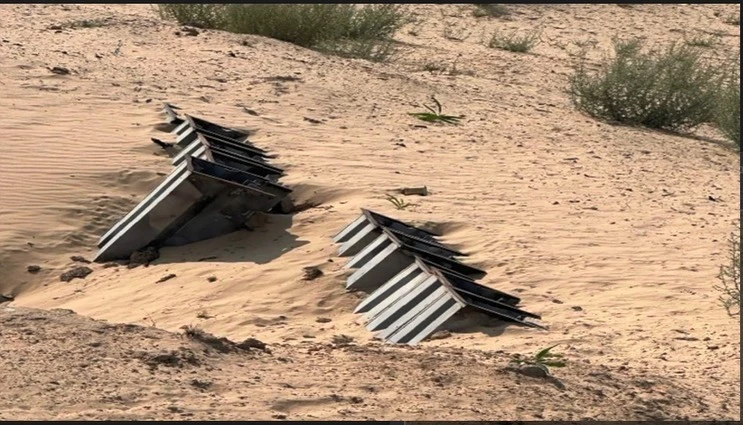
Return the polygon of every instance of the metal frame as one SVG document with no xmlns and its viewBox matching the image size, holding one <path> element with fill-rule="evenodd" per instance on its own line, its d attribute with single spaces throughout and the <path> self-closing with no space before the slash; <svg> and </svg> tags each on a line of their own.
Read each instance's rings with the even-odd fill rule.
<svg viewBox="0 0 743 425">
<path fill-rule="evenodd" d="M 369 210 L 362 209 L 362 214 L 333 238 L 342 246 L 338 249 L 341 255 L 353 255 L 344 268 L 356 270 L 348 276 L 346 287 L 353 290 L 372 290 L 369 296 L 358 305 L 354 312 L 364 315 L 367 329 L 377 333 L 377 337 L 391 343 L 416 344 L 427 337 L 460 311 L 476 311 L 503 320 L 529 327 L 544 328 L 533 320 L 542 317 L 516 308 L 521 300 L 517 297 L 477 283 L 472 279 L 484 276 L 486 272 L 459 262 L 456 257 L 463 254 L 437 242 L 431 233 Z"/>
</svg>

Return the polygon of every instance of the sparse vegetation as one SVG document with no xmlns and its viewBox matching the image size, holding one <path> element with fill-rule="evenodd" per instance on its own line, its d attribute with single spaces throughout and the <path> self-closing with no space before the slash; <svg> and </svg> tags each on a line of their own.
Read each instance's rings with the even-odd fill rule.
<svg viewBox="0 0 743 425">
<path fill-rule="evenodd" d="M 440 102 L 432 95 L 431 97 L 435 105 L 436 109 L 434 109 L 428 105 L 423 105 L 429 112 L 410 113 L 408 114 L 424 121 L 433 123 L 437 122 L 441 122 L 449 124 L 458 124 L 460 120 L 465 116 L 458 116 L 446 115 L 442 113 L 442 106 Z"/>
<path fill-rule="evenodd" d="M 497 18 L 501 18 L 506 17 L 510 15 L 509 9 L 505 6 L 501 4 L 473 4 L 477 7 L 473 10 L 473 15 L 476 17 L 483 17 L 488 16 Z"/>
<path fill-rule="evenodd" d="M 441 62 L 429 61 L 424 63 L 421 69 L 428 72 L 441 74 L 445 74 L 449 76 L 466 75 L 470 76 L 474 76 L 475 72 L 471 70 L 465 70 L 458 67 L 459 60 L 461 57 L 461 53 L 449 64 Z"/>
<path fill-rule="evenodd" d="M 725 18 L 724 22 L 730 25 L 740 26 L 740 14 L 736 14 L 738 15 L 730 15 L 726 18 Z"/>
<path fill-rule="evenodd" d="M 520 35 L 517 30 L 507 34 L 502 34 L 498 31 L 494 32 L 488 45 L 492 48 L 496 48 L 513 52 L 522 53 L 527 53 L 540 43 L 540 32 L 535 30 Z"/>
<path fill-rule="evenodd" d="M 638 39 L 623 41 L 615 40 L 613 57 L 607 58 L 596 72 L 589 72 L 584 59 L 571 78 L 570 90 L 574 104 L 581 110 L 597 118 L 621 123 L 675 131 L 690 130 L 703 123 L 711 122 L 720 90 L 721 79 L 724 73 L 722 68 L 706 61 L 698 48 L 675 44 L 663 49 L 643 50 L 643 43 Z"/>
<path fill-rule="evenodd" d="M 714 123 L 721 133 L 736 144 L 740 149 L 740 72 L 739 65 L 732 65 L 729 70 L 720 87 L 718 99 L 715 110 Z M 739 64 L 739 56 L 732 63 Z"/>
<path fill-rule="evenodd" d="M 512 362 L 518 366 L 529 365 L 538 367 L 544 371 L 547 375 L 551 375 L 550 367 L 559 368 L 566 366 L 566 361 L 562 354 L 553 353 L 551 350 L 558 346 L 554 345 L 538 351 L 533 357 L 524 358 L 520 357 L 515 358 Z"/>
<path fill-rule="evenodd" d="M 107 19 L 92 19 L 88 20 L 85 19 L 81 20 L 70 21 L 62 26 L 64 27 L 72 29 L 89 28 L 93 28 L 102 27 L 107 25 Z"/>
<path fill-rule="evenodd" d="M 150 327 L 157 327 L 157 323 L 156 322 L 153 318 L 151 313 L 148 312 L 147 315 L 142 319 L 148 321 L 150 325 Z"/>
<path fill-rule="evenodd" d="M 729 240 L 729 250 L 728 252 L 730 263 L 726 265 L 721 265 L 718 277 L 720 285 L 713 287 L 721 293 L 719 300 L 731 317 L 737 316 L 740 320 L 740 268 L 741 264 L 740 249 L 740 223 L 738 223 L 738 233 L 732 233 Z"/>
<path fill-rule="evenodd" d="M 157 9 L 162 18 L 175 20 L 181 24 L 229 31 L 237 33 L 261 35 L 292 43 L 301 46 L 343 56 L 379 61 L 386 60 L 397 50 L 391 40 L 395 32 L 410 20 L 401 5 L 385 4 L 359 6 L 351 4 L 160 4 Z"/>
<path fill-rule="evenodd" d="M 399 198 L 393 195 L 388 194 L 387 193 L 386 198 L 397 210 L 402 210 L 410 206 L 411 204 L 401 198 Z"/>
<path fill-rule="evenodd" d="M 189 4 L 159 4 L 156 9 L 161 18 L 175 20 L 180 24 L 203 28 L 211 28 L 222 29 L 226 24 L 227 15 L 226 14 L 225 5 L 213 4 Z"/>
<path fill-rule="evenodd" d="M 354 338 L 350 336 L 343 334 L 333 335 L 332 340 L 333 344 L 335 344 L 341 346 L 347 345 L 351 344 L 354 340 Z"/>
<path fill-rule="evenodd" d="M 463 42 L 471 36 L 471 32 L 466 31 L 465 29 L 456 27 L 447 23 L 446 22 L 443 31 L 443 37 L 447 39 L 452 41 Z"/>
<path fill-rule="evenodd" d="M 706 36 L 701 33 L 696 33 L 691 36 L 685 39 L 685 44 L 691 47 L 702 47 L 709 48 L 714 46 L 718 43 L 719 39 L 716 35 L 710 34 Z"/>
<path fill-rule="evenodd" d="M 237 348 L 237 344 L 226 338 L 219 338 L 210 333 L 205 331 L 197 326 L 186 325 L 181 327 L 184 331 L 184 335 L 191 340 L 197 341 L 220 352 L 225 353 L 233 351 Z"/>
<path fill-rule="evenodd" d="M 442 73 L 448 69 L 448 66 L 442 62 L 428 61 L 423 64 L 422 70 L 433 73 L 437 72 Z"/>
</svg>

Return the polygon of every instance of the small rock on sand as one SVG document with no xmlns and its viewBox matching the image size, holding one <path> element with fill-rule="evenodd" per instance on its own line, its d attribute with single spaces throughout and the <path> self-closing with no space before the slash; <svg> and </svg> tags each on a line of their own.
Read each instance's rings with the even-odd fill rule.
<svg viewBox="0 0 743 425">
<path fill-rule="evenodd" d="M 303 280 L 308 281 L 310 281 L 316 279 L 320 277 L 324 274 L 318 267 L 313 266 L 309 266 L 304 268 Z"/>
<path fill-rule="evenodd" d="M 176 274 L 173 274 L 171 273 L 160 278 L 156 283 L 161 283 L 174 278 L 177 277 Z"/>
<path fill-rule="evenodd" d="M 153 247 L 148 247 L 140 251 L 136 251 L 130 255 L 128 268 L 133 268 L 137 266 L 142 265 L 148 266 L 151 262 L 159 258 L 159 253 L 157 249 Z"/>
<path fill-rule="evenodd" d="M 437 340 L 444 339 L 448 338 L 452 336 L 451 332 L 447 330 L 441 330 L 436 332 L 429 337 L 430 340 Z"/>
<path fill-rule="evenodd" d="M 64 282 L 69 282 L 74 279 L 77 278 L 83 279 L 93 272 L 93 270 L 86 266 L 80 266 L 63 273 L 60 277 L 60 280 Z"/>
<path fill-rule="evenodd" d="M 261 350 L 266 350 L 267 345 L 263 342 L 257 339 L 253 338 L 248 338 L 236 346 L 239 348 L 245 350 L 253 349 L 253 348 Z"/>
<path fill-rule="evenodd" d="M 70 74 L 70 70 L 64 67 L 58 66 L 56 66 L 48 69 L 54 74 L 61 75 L 68 75 Z"/>
</svg>

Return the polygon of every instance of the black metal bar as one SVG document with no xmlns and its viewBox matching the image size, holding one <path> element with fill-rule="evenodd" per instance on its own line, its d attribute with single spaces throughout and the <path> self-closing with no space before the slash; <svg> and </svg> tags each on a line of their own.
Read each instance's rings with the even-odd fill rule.
<svg viewBox="0 0 743 425">
<path fill-rule="evenodd" d="M 405 240 L 403 241 L 407 243 L 412 241 L 430 246 L 448 252 L 452 256 L 468 256 L 445 245 L 433 241 L 408 234 L 401 230 L 387 227 L 387 230 L 393 233 L 400 238 Z M 411 245 L 415 245 L 412 242 Z"/>
<path fill-rule="evenodd" d="M 267 158 L 270 156 L 263 150 L 250 145 L 212 135 L 207 132 L 203 132 L 199 130 L 195 130 L 199 136 L 203 144 L 204 144 L 208 147 L 212 147 L 212 146 L 226 150 L 230 150 L 241 155 L 251 157 Z"/>
<path fill-rule="evenodd" d="M 192 120 L 191 121 L 195 130 L 207 131 L 226 138 L 232 139 L 239 143 L 242 142 L 239 138 L 247 138 L 249 135 L 247 133 L 240 131 L 211 122 L 201 118 L 196 117 L 189 115 L 185 115 Z"/>
<path fill-rule="evenodd" d="M 532 313 L 523 312 L 517 313 L 501 308 L 485 305 L 479 302 L 470 300 L 466 300 L 469 307 L 486 314 L 503 320 L 515 322 L 530 327 L 545 329 L 544 327 L 538 324 L 527 321 L 525 317 L 532 317 Z M 540 318 L 538 315 L 536 318 Z"/>
<path fill-rule="evenodd" d="M 207 160 L 197 158 L 192 156 L 186 159 L 189 161 L 189 168 L 192 172 L 205 175 L 222 180 L 274 196 L 284 197 L 293 191 L 292 190 L 279 184 L 272 182 L 264 177 L 224 165 L 215 163 Z"/>
<path fill-rule="evenodd" d="M 245 168 L 245 171 L 260 175 L 264 177 L 269 176 L 280 176 L 284 175 L 283 170 L 277 167 L 272 166 L 264 162 L 216 147 L 207 147 L 206 152 L 208 157 L 215 162 L 238 169 Z M 230 164 L 236 163 L 235 167 Z"/>
<path fill-rule="evenodd" d="M 484 271 L 463 263 L 455 259 L 441 256 L 430 252 L 407 244 L 399 239 L 397 239 L 397 243 L 399 243 L 403 251 L 407 251 L 414 256 L 418 256 L 435 264 L 436 267 L 440 269 L 450 269 L 469 277 L 474 277 L 479 278 L 488 274 Z M 396 238 L 393 234 L 392 238 Z"/>
</svg>

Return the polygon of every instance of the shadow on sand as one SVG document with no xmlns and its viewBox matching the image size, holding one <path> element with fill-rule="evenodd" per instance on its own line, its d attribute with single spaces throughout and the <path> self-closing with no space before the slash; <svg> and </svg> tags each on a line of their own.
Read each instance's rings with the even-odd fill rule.
<svg viewBox="0 0 743 425">
<path fill-rule="evenodd" d="M 441 329 L 451 332 L 453 334 L 470 334 L 481 333 L 491 337 L 501 336 L 508 328 L 513 327 L 523 329 L 523 327 L 515 323 L 502 320 L 477 312 L 463 311 L 450 319 Z"/>
<path fill-rule="evenodd" d="M 263 214 L 265 221 L 254 230 L 242 230 L 218 237 L 182 246 L 172 247 L 164 247 L 160 249 L 160 257 L 152 263 L 155 264 L 190 262 L 240 262 L 260 264 L 266 264 L 297 248 L 306 245 L 310 241 L 300 240 L 288 230 L 292 227 L 293 215 Z"/>
</svg>

